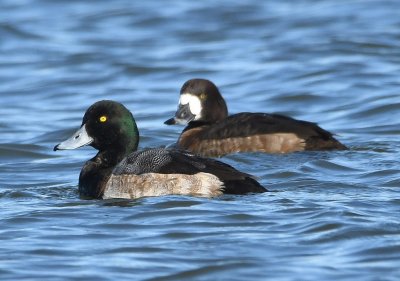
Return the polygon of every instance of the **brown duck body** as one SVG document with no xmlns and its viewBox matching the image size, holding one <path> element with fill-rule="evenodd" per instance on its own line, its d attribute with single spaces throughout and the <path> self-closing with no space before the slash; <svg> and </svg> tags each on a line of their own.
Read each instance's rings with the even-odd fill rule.
<svg viewBox="0 0 400 281">
<path fill-rule="evenodd" d="M 192 121 L 184 130 L 178 140 L 178 145 L 181 149 L 185 149 L 199 155 L 215 157 L 238 152 L 254 152 L 277 153 L 285 153 L 308 150 L 323 150 L 346 149 L 346 147 L 333 137 L 331 133 L 321 128 L 315 123 L 297 120 L 292 118 L 276 114 L 254 113 L 241 113 L 229 116 L 221 121 L 214 123 L 200 122 Z"/>
<path fill-rule="evenodd" d="M 232 153 L 241 152 L 285 153 L 308 150 L 342 150 L 348 148 L 333 137 L 332 133 L 321 128 L 315 123 L 299 120 L 278 114 L 256 113 L 240 113 L 229 116 L 225 101 L 217 88 L 211 81 L 204 79 L 190 79 L 181 87 L 178 109 L 173 117 L 164 123 L 170 125 L 179 123 L 187 125 L 180 136 L 177 143 L 178 147 L 199 155 L 217 157 Z"/>
</svg>

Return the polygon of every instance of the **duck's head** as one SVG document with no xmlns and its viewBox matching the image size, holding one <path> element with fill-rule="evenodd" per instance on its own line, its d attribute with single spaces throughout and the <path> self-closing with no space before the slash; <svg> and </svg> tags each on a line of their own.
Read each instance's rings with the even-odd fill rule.
<svg viewBox="0 0 400 281">
<path fill-rule="evenodd" d="M 118 102 L 107 100 L 103 100 L 95 103 L 87 109 L 83 118 L 81 127 L 68 139 L 55 146 L 54 151 L 58 150 L 75 149 L 86 145 L 90 145 L 100 151 L 119 151 L 126 154 L 136 150 L 138 145 L 139 137 L 139 133 L 134 119 L 130 111 L 124 106 Z"/>
<path fill-rule="evenodd" d="M 186 124 L 192 121 L 199 121 L 209 123 L 215 123 L 227 117 L 228 113 L 227 107 L 225 102 L 218 89 L 214 83 L 205 79 L 192 79 L 185 82 L 182 87 L 180 93 L 180 97 L 178 107 L 174 117 L 167 120 L 164 123 L 168 125 L 179 124 Z"/>
</svg>

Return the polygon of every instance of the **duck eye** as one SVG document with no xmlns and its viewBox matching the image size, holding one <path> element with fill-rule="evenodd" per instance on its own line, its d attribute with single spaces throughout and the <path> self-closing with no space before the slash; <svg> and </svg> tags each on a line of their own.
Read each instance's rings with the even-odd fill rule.
<svg viewBox="0 0 400 281">
<path fill-rule="evenodd" d="M 200 96 L 201 101 L 202 100 L 205 100 L 206 98 L 206 93 L 202 93 Z"/>
<path fill-rule="evenodd" d="M 101 116 L 99 119 L 99 121 L 103 123 L 107 121 L 107 117 L 105 116 Z"/>
</svg>

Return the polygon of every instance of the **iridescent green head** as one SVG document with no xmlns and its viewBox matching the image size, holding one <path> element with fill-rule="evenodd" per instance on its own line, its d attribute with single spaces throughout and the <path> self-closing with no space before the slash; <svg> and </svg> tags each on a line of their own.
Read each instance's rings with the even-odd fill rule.
<svg viewBox="0 0 400 281">
<path fill-rule="evenodd" d="M 137 149 L 139 140 L 139 134 L 136 123 L 130 111 L 124 106 L 117 102 L 108 100 L 104 100 L 95 103 L 88 108 L 83 118 L 81 128 L 65 141 L 55 146 L 53 150 L 74 149 L 87 145 L 90 145 L 101 152 L 106 151 L 122 151 L 127 154 Z"/>
</svg>

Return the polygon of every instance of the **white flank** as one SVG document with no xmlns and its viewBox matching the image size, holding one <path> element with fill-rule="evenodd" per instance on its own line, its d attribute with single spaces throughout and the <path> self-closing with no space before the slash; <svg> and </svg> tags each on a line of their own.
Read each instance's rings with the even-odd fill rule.
<svg viewBox="0 0 400 281">
<path fill-rule="evenodd" d="M 222 195 L 223 191 L 223 183 L 214 175 L 207 173 L 198 173 L 194 175 L 176 174 L 168 174 L 146 173 L 147 174 L 135 175 L 112 175 L 107 183 L 103 198 L 103 199 L 120 198 L 132 199 L 151 196 L 174 195 L 184 195 L 204 197 L 213 197 Z"/>
</svg>

